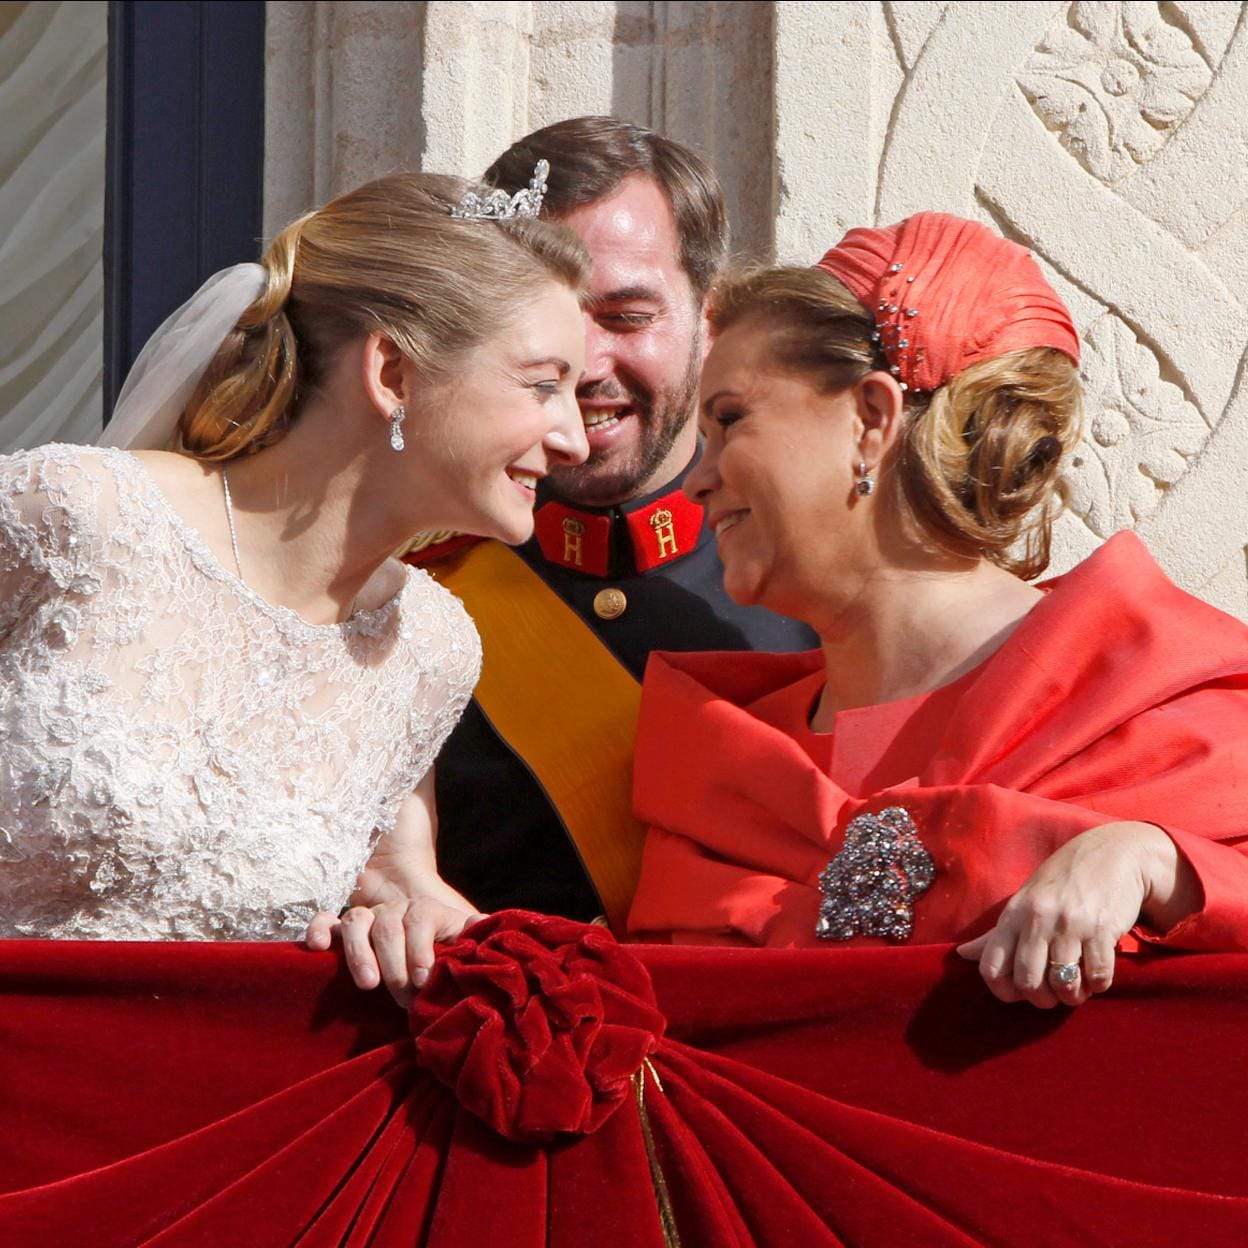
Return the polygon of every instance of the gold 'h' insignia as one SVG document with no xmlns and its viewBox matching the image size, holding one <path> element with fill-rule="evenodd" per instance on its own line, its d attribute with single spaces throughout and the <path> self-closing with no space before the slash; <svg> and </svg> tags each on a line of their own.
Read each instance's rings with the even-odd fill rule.
<svg viewBox="0 0 1248 1248">
<path fill-rule="evenodd" d="M 562 526 L 564 533 L 564 561 L 579 567 L 583 565 L 583 537 L 585 530 L 584 523 L 573 517 L 565 517 L 562 522 Z"/>
<path fill-rule="evenodd" d="M 675 555 L 678 551 L 677 539 L 674 529 L 674 521 L 672 512 L 666 508 L 662 508 L 654 513 L 650 518 L 649 522 L 655 530 L 658 543 L 658 552 L 660 560 Z"/>
</svg>

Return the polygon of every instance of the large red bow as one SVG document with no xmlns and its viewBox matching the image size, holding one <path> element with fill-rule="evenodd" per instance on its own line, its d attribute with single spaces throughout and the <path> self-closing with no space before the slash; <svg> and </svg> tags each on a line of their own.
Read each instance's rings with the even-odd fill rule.
<svg viewBox="0 0 1248 1248">
<path fill-rule="evenodd" d="M 516 1142 L 541 1142 L 561 1133 L 586 1134 L 595 1131 L 629 1094 L 630 1081 L 657 1046 L 665 1027 L 646 968 L 604 929 L 522 911 L 508 911 L 484 920 L 440 954 L 423 991 L 411 1010 L 410 1018 L 419 1062 L 454 1093 L 461 1104 L 501 1135 Z"/>
</svg>

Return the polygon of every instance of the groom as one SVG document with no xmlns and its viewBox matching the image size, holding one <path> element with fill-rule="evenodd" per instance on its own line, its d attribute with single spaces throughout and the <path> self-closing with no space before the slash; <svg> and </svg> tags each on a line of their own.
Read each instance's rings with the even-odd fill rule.
<svg viewBox="0 0 1248 1248">
<path fill-rule="evenodd" d="M 629 767 L 640 678 L 651 650 L 801 649 L 816 644 L 806 627 L 758 609 L 738 607 L 725 596 L 715 544 L 700 507 L 685 498 L 680 488 L 697 455 L 696 410 L 707 292 L 727 252 L 727 219 L 717 176 L 693 151 L 652 131 L 609 117 L 580 117 L 556 123 L 517 141 L 490 166 L 485 180 L 510 192 L 526 185 L 539 159 L 551 165 L 543 213 L 580 234 L 592 257 L 586 369 L 577 392 L 591 453 L 585 465 L 555 468 L 539 492 L 533 540 L 514 553 L 494 542 L 448 544 L 413 557 L 463 597 L 482 634 L 486 664 L 479 692 L 437 760 L 438 862 L 443 877 L 482 910 L 522 907 L 588 921 L 603 913 L 620 929 L 636 877 L 642 833 L 629 810 Z"/>
</svg>

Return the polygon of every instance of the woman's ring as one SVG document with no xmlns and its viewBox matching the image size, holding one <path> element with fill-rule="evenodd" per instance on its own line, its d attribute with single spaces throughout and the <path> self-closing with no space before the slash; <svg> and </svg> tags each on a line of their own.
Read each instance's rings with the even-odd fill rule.
<svg viewBox="0 0 1248 1248">
<path fill-rule="evenodd" d="M 1049 962 L 1051 977 L 1059 984 L 1064 987 L 1072 987 L 1080 977 L 1080 962 Z"/>
</svg>

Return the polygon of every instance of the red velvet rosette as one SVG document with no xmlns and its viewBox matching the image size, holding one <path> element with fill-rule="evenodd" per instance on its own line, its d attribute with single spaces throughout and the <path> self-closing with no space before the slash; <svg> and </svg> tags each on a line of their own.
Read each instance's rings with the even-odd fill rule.
<svg viewBox="0 0 1248 1248">
<path fill-rule="evenodd" d="M 595 1131 L 630 1093 L 630 1081 L 664 1034 L 665 1019 L 657 1009 L 650 977 L 644 966 L 603 928 L 523 911 L 505 911 L 475 924 L 463 938 L 441 950 L 425 987 L 411 1009 L 410 1020 L 419 1063 L 454 1093 L 460 1104 L 502 1136 L 516 1142 L 540 1143 L 560 1134 L 587 1134 Z"/>
</svg>

